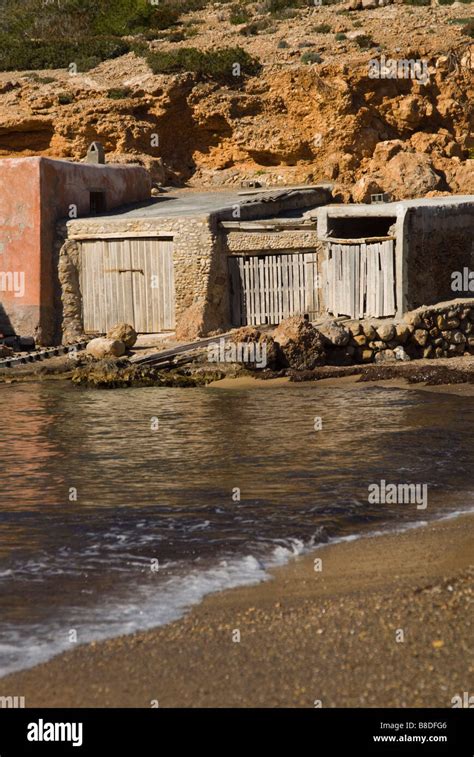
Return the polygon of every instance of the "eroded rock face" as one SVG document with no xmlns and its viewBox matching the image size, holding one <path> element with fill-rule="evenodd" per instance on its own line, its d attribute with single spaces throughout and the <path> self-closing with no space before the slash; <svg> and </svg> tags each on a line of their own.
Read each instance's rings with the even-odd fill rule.
<svg viewBox="0 0 474 757">
<path fill-rule="evenodd" d="M 138 336 L 136 331 L 131 325 L 124 323 L 119 323 L 107 332 L 107 339 L 122 341 L 124 343 L 127 349 L 131 349 L 135 345 Z"/>
<path fill-rule="evenodd" d="M 115 339 L 111 339 L 100 337 L 90 341 L 86 348 L 86 353 L 97 360 L 111 358 L 118 358 L 124 355 L 126 348 L 123 342 Z"/>
<path fill-rule="evenodd" d="M 189 73 L 154 76 L 143 58 L 132 53 L 71 77 L 66 69 L 46 73 L 0 74 L 0 110 L 2 114 L 0 156 L 45 155 L 81 161 L 92 138 L 100 137 L 106 147 L 108 162 L 137 162 L 149 169 L 156 184 L 193 180 L 196 186 L 240 185 L 240 181 L 258 181 L 262 186 L 291 185 L 326 179 L 336 181 L 336 193 L 345 200 L 364 198 L 379 191 L 392 191 L 394 200 L 438 189 L 439 178 L 447 177 L 442 191 L 470 193 L 474 173 L 467 164 L 470 114 L 467 104 L 473 99 L 468 38 L 451 21 L 460 11 L 443 6 L 436 25 L 432 25 L 432 8 L 395 6 L 390 25 L 384 13 L 368 9 L 361 14 L 364 27 L 350 32 L 335 5 L 325 4 L 317 9 L 318 20 L 348 37 L 334 46 L 334 39 L 324 35 L 315 43 L 322 52 L 323 65 L 298 65 L 301 56 L 296 45 L 314 33 L 314 15 L 298 11 L 291 20 L 278 22 L 278 31 L 243 38 L 240 27 L 228 23 L 228 9 L 216 27 L 216 10 L 202 10 L 193 44 L 205 49 L 217 31 L 226 46 L 242 45 L 265 64 L 260 75 L 244 80 L 238 88 L 224 87 Z M 429 61 L 430 81 L 426 87 L 413 80 L 371 79 L 368 87 L 368 59 L 397 49 L 397 58 L 412 59 L 414 37 L 421 56 Z M 396 174 L 409 169 L 412 161 L 418 163 L 416 187 Z M 355 39 L 370 35 L 380 49 L 360 50 Z M 109 88 L 126 87 L 129 94 L 118 103 L 108 96 Z M 450 52 L 458 48 L 462 39 L 464 48 L 459 51 L 464 65 L 453 69 Z M 159 150 L 150 149 L 150 123 L 160 138 Z M 351 0 L 351 8 L 374 7 L 375 0 Z M 283 35 L 287 40 L 287 49 L 277 47 Z M 352 189 L 359 180 L 361 184 L 352 199 Z M 428 156 L 430 164 L 422 164 L 422 155 Z"/>
<path fill-rule="evenodd" d="M 311 370 L 319 365 L 324 365 L 326 361 L 326 354 L 323 337 L 313 325 L 299 316 L 292 316 L 279 324 L 273 335 L 274 340 L 279 344 L 281 362 L 284 366 L 297 370 Z"/>
</svg>

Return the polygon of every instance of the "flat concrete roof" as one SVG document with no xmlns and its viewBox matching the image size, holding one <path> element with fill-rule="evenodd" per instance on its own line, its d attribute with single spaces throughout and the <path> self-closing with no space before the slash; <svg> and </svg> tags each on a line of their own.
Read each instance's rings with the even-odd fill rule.
<svg viewBox="0 0 474 757">
<path fill-rule="evenodd" d="M 93 216 L 94 220 L 115 218 L 119 220 L 128 219 L 136 219 L 165 218 L 179 216 L 203 216 L 223 210 L 232 210 L 235 206 L 264 204 L 280 200 L 294 193 L 296 195 L 318 190 L 326 187 L 306 186 L 308 187 L 285 187 L 262 190 L 251 194 L 242 194 L 241 188 L 232 191 L 196 192 L 185 190 L 172 190 L 141 204 L 130 205 L 115 209 L 109 213 Z"/>
<path fill-rule="evenodd" d="M 428 207 L 432 208 L 437 207 L 456 206 L 464 204 L 474 204 L 474 195 L 453 195 L 445 197 L 419 198 L 391 202 L 368 204 L 363 203 L 345 204 L 331 204 L 323 206 L 314 213 L 324 213 L 330 216 L 336 217 L 355 216 L 377 216 L 382 217 L 386 216 L 395 217 L 403 213 L 404 210 L 411 208 L 424 207 Z"/>
</svg>

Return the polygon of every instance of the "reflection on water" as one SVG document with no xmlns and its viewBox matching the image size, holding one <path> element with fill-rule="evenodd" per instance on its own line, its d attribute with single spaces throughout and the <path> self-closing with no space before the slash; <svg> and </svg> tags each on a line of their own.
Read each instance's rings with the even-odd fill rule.
<svg viewBox="0 0 474 757">
<path fill-rule="evenodd" d="M 80 641 L 168 621 L 207 592 L 228 585 L 262 579 L 264 565 L 315 543 L 388 524 L 398 525 L 473 505 L 472 442 L 474 403 L 472 398 L 373 387 L 337 388 L 313 384 L 251 390 L 146 388 L 115 391 L 85 390 L 54 382 L 0 386 L 1 425 L 0 518 L 0 609 L 1 615 L 0 670 L 26 665 L 64 647 L 68 629 L 78 628 Z M 428 484 L 429 504 L 426 512 L 409 505 L 368 505 L 367 485 L 380 481 Z M 322 416 L 323 430 L 314 431 L 315 416 Z M 159 560 L 159 571 L 150 570 L 151 560 Z M 158 430 L 152 431 L 152 418 L 159 418 Z"/>
</svg>

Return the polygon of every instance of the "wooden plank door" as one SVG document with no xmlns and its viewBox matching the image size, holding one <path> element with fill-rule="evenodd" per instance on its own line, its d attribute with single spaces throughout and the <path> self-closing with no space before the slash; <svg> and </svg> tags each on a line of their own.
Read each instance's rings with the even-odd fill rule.
<svg viewBox="0 0 474 757">
<path fill-rule="evenodd" d="M 82 242 L 82 258 L 81 285 L 84 329 L 85 333 L 105 333 L 113 326 L 122 322 L 129 323 L 140 333 L 154 333 L 166 330 L 172 330 L 175 326 L 175 296 L 172 240 L 161 240 L 154 238 L 132 238 L 128 239 L 110 239 L 86 240 Z"/>
</svg>

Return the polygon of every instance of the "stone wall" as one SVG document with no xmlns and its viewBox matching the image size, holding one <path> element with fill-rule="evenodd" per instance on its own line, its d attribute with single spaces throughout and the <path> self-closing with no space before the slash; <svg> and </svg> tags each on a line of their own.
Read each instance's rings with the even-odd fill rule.
<svg viewBox="0 0 474 757">
<path fill-rule="evenodd" d="M 62 304 L 62 312 L 59 316 L 63 339 L 78 338 L 82 329 L 82 299 L 76 295 L 80 278 L 80 238 L 91 238 L 123 233 L 124 236 L 172 236 L 176 299 L 176 332 L 179 339 L 192 338 L 229 325 L 228 283 L 225 258 L 218 242 L 216 224 L 207 216 L 200 217 L 140 219 L 78 219 L 58 226 L 59 272 L 60 287 L 59 298 Z"/>
<path fill-rule="evenodd" d="M 368 363 L 373 362 L 380 363 L 401 360 L 410 360 L 422 358 L 446 358 L 468 354 L 474 354 L 474 299 L 439 303 L 433 306 L 425 306 L 405 314 L 402 320 L 376 320 L 348 321 L 338 324 L 329 322 L 316 326 L 330 341 L 328 352 L 328 362 L 334 364 Z"/>
<path fill-rule="evenodd" d="M 224 230 L 223 237 L 223 248 L 229 254 L 244 254 L 248 252 L 254 253 L 258 251 L 269 252 L 283 250 L 292 250 L 296 251 L 305 249 L 311 251 L 323 249 L 323 243 L 318 242 L 317 230 L 315 229 L 301 230 L 263 231 L 241 230 Z"/>
</svg>

